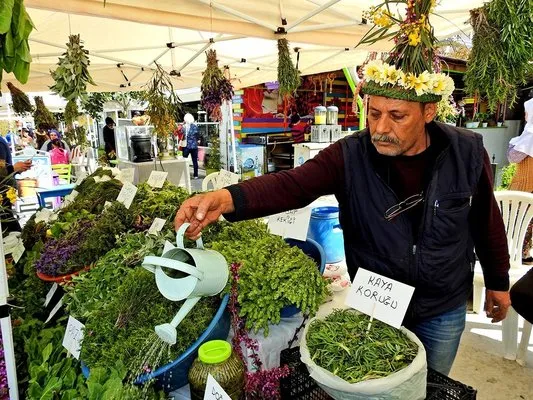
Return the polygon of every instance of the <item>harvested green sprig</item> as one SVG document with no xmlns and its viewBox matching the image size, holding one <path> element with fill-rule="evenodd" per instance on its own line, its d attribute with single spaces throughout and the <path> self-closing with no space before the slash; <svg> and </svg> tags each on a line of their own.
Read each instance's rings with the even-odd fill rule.
<svg viewBox="0 0 533 400">
<path fill-rule="evenodd" d="M 301 83 L 300 73 L 294 65 L 290 53 L 288 39 L 278 39 L 278 72 L 279 94 L 284 97 L 291 97 Z"/>
<path fill-rule="evenodd" d="M 16 114 L 19 115 L 24 116 L 33 112 L 33 108 L 27 95 L 21 90 L 15 86 L 11 82 L 7 82 L 7 86 L 10 91 L 12 99 L 13 108 Z"/>
<path fill-rule="evenodd" d="M 318 319 L 312 322 L 306 336 L 307 344 L 312 360 L 319 366 L 350 383 L 355 383 L 371 379 L 383 378 L 404 368 L 411 364 L 418 352 L 418 346 L 399 330 L 389 326 L 379 321 L 374 320 L 369 332 L 367 333 L 369 317 L 354 310 L 335 310 L 324 319 Z"/>
</svg>

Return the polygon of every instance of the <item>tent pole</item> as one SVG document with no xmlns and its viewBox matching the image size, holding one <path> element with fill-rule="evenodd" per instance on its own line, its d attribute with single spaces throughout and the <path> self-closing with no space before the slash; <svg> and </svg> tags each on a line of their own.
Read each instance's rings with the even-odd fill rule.
<svg viewBox="0 0 533 400">
<path fill-rule="evenodd" d="M 201 54 L 206 50 L 213 44 L 214 44 L 214 40 L 215 40 L 221 36 L 222 36 L 222 34 L 218 34 L 212 41 L 211 39 L 199 50 L 188 60 L 177 70 L 178 73 L 182 71 L 185 68 Z"/>
<path fill-rule="evenodd" d="M 345 49 L 343 49 L 337 52 L 332 55 L 329 55 L 321 60 L 306 67 L 301 69 L 302 72 L 306 71 L 333 58 L 341 54 L 342 53 L 348 51 Z"/>
<path fill-rule="evenodd" d="M 218 10 L 234 16 L 255 24 L 266 28 L 274 32 L 277 30 L 277 26 L 270 25 L 260 20 L 226 6 L 222 5 L 210 0 L 198 0 L 199 2 Z M 341 0 L 336 0 L 339 1 Z"/>
<path fill-rule="evenodd" d="M 153 68 L 149 66 L 156 62 L 167 53 L 170 49 L 171 48 L 167 48 L 153 60 L 150 63 L 148 67 L 151 70 L 153 70 Z M 141 70 L 130 79 L 129 83 L 131 84 L 136 78 L 142 74 L 143 70 Z"/>
<path fill-rule="evenodd" d="M 171 49 L 171 61 L 172 69 L 174 70 L 176 66 L 176 56 L 174 46 L 172 46 Z M 169 36 L 169 42 L 172 43 L 173 43 L 173 39 L 172 28 L 170 27 L 168 28 Z"/>
<path fill-rule="evenodd" d="M 300 24 L 308 20 L 317 14 L 332 6 L 340 1 L 341 0 L 330 0 L 330 1 L 320 6 L 306 15 L 295 22 L 291 24 L 290 24 L 286 27 L 286 31 L 289 32 L 295 27 Z"/>
<path fill-rule="evenodd" d="M 360 23 L 356 21 L 351 21 L 353 22 L 338 23 L 324 24 L 318 24 L 310 26 L 296 27 L 289 32 L 293 33 L 300 32 L 314 31 L 319 30 L 332 29 L 346 27 L 357 25 L 361 24 Z"/>
<path fill-rule="evenodd" d="M 362 22 L 361 21 L 348 14 L 337 10 L 331 9 L 327 10 L 327 11 L 340 17 L 347 18 L 349 19 L 347 20 L 354 20 L 360 22 Z M 316 5 L 320 5 L 322 4 L 321 1 L 317 0 L 307 0 L 307 1 Z"/>
</svg>

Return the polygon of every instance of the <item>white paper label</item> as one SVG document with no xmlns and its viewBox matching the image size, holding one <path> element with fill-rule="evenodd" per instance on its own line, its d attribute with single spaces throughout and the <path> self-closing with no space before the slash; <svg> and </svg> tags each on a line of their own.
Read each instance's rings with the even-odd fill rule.
<svg viewBox="0 0 533 400">
<path fill-rule="evenodd" d="M 312 208 L 306 208 L 308 207 L 297 210 L 293 210 L 285 212 L 268 217 L 268 226 L 271 233 L 287 238 L 292 238 L 303 241 L 306 240 L 308 231 Z"/>
<path fill-rule="evenodd" d="M 359 268 L 353 282 L 345 301 L 345 304 L 357 310 L 373 317 L 396 328 L 400 328 L 415 288 L 413 287 L 361 268 Z"/>
<path fill-rule="evenodd" d="M 44 304 L 44 307 L 47 307 L 56 291 L 58 287 L 58 283 L 54 283 L 49 291 L 46 296 Z"/>
<path fill-rule="evenodd" d="M 156 233 L 161 231 L 164 226 L 166 222 L 166 220 L 159 218 L 155 218 L 148 231 L 149 234 L 156 234 Z"/>
<path fill-rule="evenodd" d="M 128 182 L 132 184 L 133 184 L 134 180 L 134 172 L 135 172 L 134 168 L 126 168 L 121 170 L 120 171 L 120 181 L 124 183 Z"/>
<path fill-rule="evenodd" d="M 226 170 L 220 170 L 218 177 L 216 179 L 216 185 L 215 189 L 219 189 L 238 183 L 239 179 L 239 175 L 236 174 Z"/>
<path fill-rule="evenodd" d="M 168 175 L 168 172 L 160 171 L 152 171 L 147 182 L 151 187 L 156 188 L 162 188 L 165 181 Z"/>
<path fill-rule="evenodd" d="M 78 360 L 79 360 L 81 348 L 81 343 L 83 339 L 84 333 L 84 325 L 72 316 L 69 316 L 68 322 L 62 344 L 65 349 L 70 353 Z"/>
<path fill-rule="evenodd" d="M 88 175 L 87 176 L 87 172 L 83 171 L 81 171 L 78 175 L 76 180 L 75 185 L 77 185 L 81 183 Z"/>
<path fill-rule="evenodd" d="M 80 193 L 75 190 L 73 190 L 70 194 L 71 198 L 74 199 L 79 195 L 79 194 Z"/>
<path fill-rule="evenodd" d="M 138 188 L 134 185 L 130 183 L 126 182 L 127 183 L 124 183 L 122 188 L 116 200 L 122 203 L 123 203 L 126 208 L 129 209 L 133 201 L 136 194 Z"/>
<path fill-rule="evenodd" d="M 12 252 L 12 256 L 15 264 L 16 263 L 17 263 L 25 252 L 25 248 L 22 241 L 20 239 L 17 245 L 13 250 Z"/>
<path fill-rule="evenodd" d="M 211 374 L 208 374 L 206 388 L 203 400 L 232 400 L 229 396 L 223 389 L 220 385 L 213 377 Z"/>
<path fill-rule="evenodd" d="M 63 303 L 63 298 L 61 298 L 54 308 L 51 311 L 45 323 L 49 322 L 52 318 L 59 310 L 62 307 Z"/>
<path fill-rule="evenodd" d="M 108 201 L 107 200 L 104 204 L 104 209 L 106 209 L 112 205 L 112 203 Z"/>
</svg>

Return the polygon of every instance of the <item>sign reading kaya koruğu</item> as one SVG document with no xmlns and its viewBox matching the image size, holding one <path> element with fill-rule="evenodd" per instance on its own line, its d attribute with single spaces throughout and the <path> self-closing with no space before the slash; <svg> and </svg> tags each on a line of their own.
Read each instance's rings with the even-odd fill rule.
<svg viewBox="0 0 533 400">
<path fill-rule="evenodd" d="M 370 316 L 397 328 L 400 328 L 412 296 L 414 292 L 414 287 L 405 284 L 361 268 L 359 268 L 353 282 L 349 292 L 346 297 L 345 304 Z"/>
</svg>

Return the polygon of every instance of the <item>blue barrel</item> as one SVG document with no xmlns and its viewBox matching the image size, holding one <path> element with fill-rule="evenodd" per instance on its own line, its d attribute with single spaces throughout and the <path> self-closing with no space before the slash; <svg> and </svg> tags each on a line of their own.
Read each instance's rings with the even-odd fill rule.
<svg viewBox="0 0 533 400">
<path fill-rule="evenodd" d="M 345 258 L 343 233 L 339 221 L 339 207 L 319 207 L 312 210 L 308 234 L 308 238 L 315 240 L 323 248 L 325 255 L 327 264 L 340 262 Z"/>
</svg>

